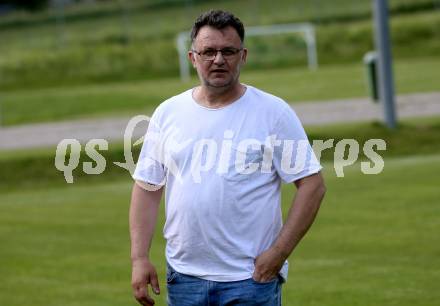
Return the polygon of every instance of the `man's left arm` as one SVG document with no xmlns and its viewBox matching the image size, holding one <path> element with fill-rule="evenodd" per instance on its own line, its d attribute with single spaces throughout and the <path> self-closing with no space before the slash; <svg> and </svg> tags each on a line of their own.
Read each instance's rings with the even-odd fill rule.
<svg viewBox="0 0 440 306">
<path fill-rule="evenodd" d="M 281 230 L 279 235 L 273 245 L 267 250 L 258 256 L 255 261 L 255 271 L 253 277 L 257 282 L 266 282 L 272 279 L 277 275 L 285 261 L 295 248 L 312 224 L 316 216 L 325 193 L 326 189 L 323 178 L 320 172 L 300 179 L 295 182 L 297 190 L 295 197 L 289 210 L 287 218 Z"/>
</svg>

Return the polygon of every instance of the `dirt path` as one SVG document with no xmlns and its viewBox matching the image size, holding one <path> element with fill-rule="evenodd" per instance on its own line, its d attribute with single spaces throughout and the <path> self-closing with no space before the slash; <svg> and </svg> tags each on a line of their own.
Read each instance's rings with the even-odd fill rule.
<svg viewBox="0 0 440 306">
<path fill-rule="evenodd" d="M 80 120 L 38 124 L 34 124 L 6 127 L 0 127 L 0 150 L 6 150 L 45 147 L 55 147 L 62 139 L 73 138 L 83 143 L 93 138 L 102 138 L 111 141 L 123 142 L 123 135 L 128 123 L 131 118 L 127 117 Z M 381 120 L 383 115 L 381 105 L 373 103 L 367 98 L 354 99 L 320 102 L 311 102 L 294 104 L 293 107 L 304 125 L 321 125 L 325 124 Z M 440 115 L 440 92 L 424 93 L 397 96 L 397 114 L 399 118 L 418 117 Z M 134 137 L 140 137 L 144 134 L 147 124 L 143 122 L 137 126 L 133 133 Z"/>
</svg>

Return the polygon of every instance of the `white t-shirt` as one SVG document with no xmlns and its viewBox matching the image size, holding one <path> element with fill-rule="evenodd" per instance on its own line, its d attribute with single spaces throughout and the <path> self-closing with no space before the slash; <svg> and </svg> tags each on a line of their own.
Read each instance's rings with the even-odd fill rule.
<svg viewBox="0 0 440 306">
<path fill-rule="evenodd" d="M 193 98 L 191 89 L 167 100 L 158 107 L 152 116 L 133 178 L 138 181 L 154 184 L 165 184 L 166 223 L 163 230 L 166 241 L 166 260 L 178 272 L 213 281 L 236 281 L 252 277 L 255 258 L 273 244 L 282 226 L 282 215 L 280 205 L 281 181 L 289 183 L 320 171 L 321 167 L 312 150 L 300 121 L 290 106 L 281 99 L 246 84 L 246 90 L 242 97 L 223 108 L 212 109 L 201 106 Z M 283 278 L 287 277 L 287 260 L 280 273 Z"/>
</svg>

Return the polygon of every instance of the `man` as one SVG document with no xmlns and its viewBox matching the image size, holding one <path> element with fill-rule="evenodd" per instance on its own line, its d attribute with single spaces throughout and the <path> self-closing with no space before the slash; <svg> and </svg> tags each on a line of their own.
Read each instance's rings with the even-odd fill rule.
<svg viewBox="0 0 440 306">
<path fill-rule="evenodd" d="M 287 264 L 286 260 L 313 222 L 325 192 L 320 166 L 314 155 L 301 124 L 293 111 L 283 100 L 250 86 L 239 82 L 240 67 L 245 63 L 248 50 L 243 46 L 244 28 L 239 19 L 225 11 L 208 11 L 196 20 L 191 33 L 192 45 L 188 55 L 200 78 L 200 85 L 162 103 L 152 116 L 135 172 L 130 212 L 130 221 L 132 269 L 132 285 L 135 298 L 143 305 L 153 305 L 155 301 L 148 295 L 148 285 L 158 295 L 160 290 L 156 270 L 148 255 L 158 212 L 159 203 L 165 186 L 166 221 L 163 234 L 167 241 L 166 249 L 168 302 L 170 306 L 199 305 L 255 305 L 264 306 L 281 305 L 281 285 L 287 277 Z M 297 192 L 283 226 L 280 205 L 280 192 L 281 180 L 296 185 Z"/>
</svg>

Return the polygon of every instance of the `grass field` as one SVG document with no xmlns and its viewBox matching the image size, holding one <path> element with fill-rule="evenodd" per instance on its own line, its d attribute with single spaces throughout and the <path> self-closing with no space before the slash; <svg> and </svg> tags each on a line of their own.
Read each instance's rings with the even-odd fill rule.
<svg viewBox="0 0 440 306">
<path fill-rule="evenodd" d="M 415 157 L 386 158 L 384 173 L 370 176 L 362 174 L 358 165 L 349 167 L 345 178 L 336 178 L 331 164 L 324 164 L 328 193 L 315 225 L 290 258 L 291 267 L 289 279 L 283 290 L 283 305 L 318 306 L 367 305 L 436 306 L 440 297 L 437 286 L 440 275 L 440 248 L 438 241 L 440 207 L 438 203 L 438 174 L 440 170 L 440 154 Z M 131 181 L 128 177 L 117 182 L 36 189 L 30 188 L 0 194 L 0 247 L 1 273 L 0 300 L 2 305 L 14 306 L 30 304 L 37 306 L 63 305 L 67 306 L 118 305 L 137 305 L 131 297 L 128 231 L 128 210 Z M 164 240 L 160 237 L 164 213 L 162 210 L 151 255 L 159 271 L 162 293 L 157 299 L 157 305 L 165 305 L 165 277 Z M 294 191 L 292 186 L 283 186 L 283 212 L 287 209 Z"/>
<path fill-rule="evenodd" d="M 368 139 L 384 139 L 387 144 L 387 150 L 380 153 L 386 158 L 417 156 L 422 156 L 440 153 L 440 116 L 420 119 L 407 119 L 399 121 L 398 130 L 388 130 L 383 124 L 376 122 L 345 124 L 305 127 L 311 141 L 316 140 L 324 140 L 334 139 L 334 144 L 343 139 L 356 139 L 361 147 Z M 54 167 L 55 147 L 50 148 L 4 151 L 0 151 L 0 193 L 13 190 L 40 189 L 59 187 L 65 186 L 63 174 Z M 123 146 L 121 142 L 109 143 L 109 151 L 101 151 L 107 162 L 105 171 L 99 175 L 86 175 L 82 169 L 82 163 L 93 161 L 86 155 L 83 146 L 79 165 L 73 172 L 75 185 L 82 184 L 86 185 L 119 180 L 127 175 L 127 171 L 112 163 L 125 161 Z M 322 162 L 332 161 L 334 157 L 333 150 L 323 150 L 321 157 Z M 140 146 L 135 146 L 133 150 L 133 158 L 137 161 Z M 366 159 L 361 149 L 359 158 Z"/>
<path fill-rule="evenodd" d="M 151 114 L 154 108 L 165 99 L 184 90 L 198 82 L 194 77 L 190 83 L 183 83 L 177 77 L 173 78 L 145 81 L 123 82 L 97 85 L 61 87 L 44 89 L 23 89 L 0 94 L 0 113 L 2 125 L 8 125 L 47 121 L 55 121 L 85 117 L 91 117 L 111 115 L 131 115 L 141 113 Z M 332 65 L 324 66 L 314 73 L 304 68 L 294 68 L 276 69 L 261 71 L 242 71 L 242 81 L 268 91 L 279 96 L 292 103 L 314 100 L 321 100 L 347 98 L 364 96 L 368 95 L 364 68 L 361 62 L 356 64 Z M 401 94 L 414 92 L 435 91 L 440 91 L 440 60 L 436 58 L 425 58 L 423 59 L 399 60 L 395 62 L 396 93 Z"/>
<path fill-rule="evenodd" d="M 54 12 L 31 15 L 13 15 L 0 18 L 0 54 L 0 90 L 8 90 L 35 87 L 67 86 L 73 84 L 105 83 L 132 80 L 164 78 L 178 75 L 178 60 L 175 48 L 175 38 L 178 32 L 188 30 L 196 16 L 212 7 L 227 9 L 238 14 L 247 26 L 285 23 L 312 22 L 316 25 L 318 57 L 322 64 L 351 63 L 361 60 L 363 54 L 373 48 L 371 9 L 370 1 L 333 0 L 296 1 L 280 0 L 275 7 L 271 0 L 215 1 L 142 1 L 115 1 L 104 5 L 100 2 L 96 6 L 79 5 L 66 10 L 64 27 L 57 24 Z M 395 58 L 437 57 L 440 52 L 440 10 L 436 9 L 434 0 L 390 0 L 392 12 L 391 33 Z M 298 36 L 280 35 L 246 39 L 246 44 L 253 48 L 255 56 L 249 58 L 248 69 L 262 69 L 304 66 L 306 62 L 304 42 Z M 127 3 L 128 11 L 124 16 L 123 3 Z"/>
</svg>

